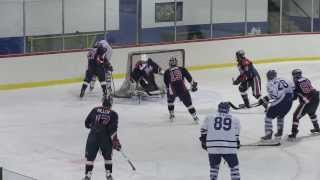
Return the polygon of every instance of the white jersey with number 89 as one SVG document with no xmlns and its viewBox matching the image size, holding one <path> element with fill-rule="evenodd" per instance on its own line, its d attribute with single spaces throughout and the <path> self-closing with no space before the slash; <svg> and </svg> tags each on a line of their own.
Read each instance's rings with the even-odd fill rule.
<svg viewBox="0 0 320 180">
<path fill-rule="evenodd" d="M 220 113 L 216 113 L 218 114 L 212 114 L 207 116 L 204 121 L 201 128 L 201 134 L 205 134 L 207 135 L 206 142 L 208 152 L 212 154 L 235 154 L 237 150 L 237 141 L 239 137 L 240 129 L 240 123 L 238 119 L 230 114 Z"/>
</svg>

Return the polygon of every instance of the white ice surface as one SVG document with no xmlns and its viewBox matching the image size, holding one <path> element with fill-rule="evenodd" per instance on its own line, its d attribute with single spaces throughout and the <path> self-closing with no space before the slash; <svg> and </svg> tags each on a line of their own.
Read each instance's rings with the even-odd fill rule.
<svg viewBox="0 0 320 180">
<path fill-rule="evenodd" d="M 93 107 L 100 104 L 101 91 L 98 86 L 92 93 L 88 92 L 83 100 L 79 100 L 78 96 L 81 84 L 76 84 L 0 92 L 0 165 L 12 170 L 43 180 L 80 180 L 84 174 L 84 150 L 88 130 L 84 128 L 84 120 L 86 116 Z M 124 150 L 136 165 L 137 171 L 133 172 L 118 152 L 114 152 L 114 176 L 116 180 L 209 180 L 209 166 L 206 152 L 202 150 L 198 140 L 199 134 L 199 125 L 193 125 L 192 120 L 186 109 L 181 102 L 176 101 L 176 119 L 174 123 L 169 123 L 166 103 L 165 99 L 144 100 L 140 105 L 137 100 L 116 99 L 113 108 L 120 114 L 119 135 Z M 286 143 L 279 147 L 242 148 L 239 152 L 241 177 L 245 180 L 320 180 L 320 136 L 316 137 L 304 138 L 296 142 Z M 199 91 L 192 94 L 194 104 L 201 119 L 207 114 L 215 111 L 220 100 L 230 100 L 237 104 L 242 102 L 237 87 L 231 85 L 231 78 L 237 75 L 237 68 L 228 68 L 192 72 L 195 80 L 199 82 Z M 257 141 L 263 135 L 264 119 L 263 109 L 260 107 L 252 109 L 237 111 L 232 111 L 241 121 L 242 128 L 240 141 L 244 144 Z M 271 68 L 276 69 L 279 76 L 291 78 L 291 69 L 296 68 L 302 68 L 305 75 L 311 79 L 315 87 L 320 89 L 320 62 L 310 62 L 306 63 L 282 63 L 262 65 L 256 65 L 262 77 L 263 87 L 263 94 L 265 90 L 265 72 Z M 94 167 L 93 180 L 104 180 L 104 168 L 102 159 L 99 154 Z M 301 120 L 299 136 L 307 136 L 312 125 L 307 116 Z M 229 171 L 226 164 L 221 164 L 219 179 L 229 180 Z M 290 133 L 292 113 L 297 104 L 295 103 L 285 122 L 285 134 Z M 250 96 L 253 103 L 254 98 Z M 120 84 L 120 79 L 116 84 Z"/>
</svg>

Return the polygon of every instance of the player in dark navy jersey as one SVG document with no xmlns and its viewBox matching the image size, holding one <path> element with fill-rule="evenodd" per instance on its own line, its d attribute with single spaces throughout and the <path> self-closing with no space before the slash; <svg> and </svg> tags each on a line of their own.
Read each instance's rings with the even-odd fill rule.
<svg viewBox="0 0 320 180">
<path fill-rule="evenodd" d="M 167 96 L 168 108 L 170 115 L 171 122 L 174 118 L 174 102 L 176 97 L 180 97 L 179 98 L 188 109 L 189 112 L 192 116 L 196 124 L 199 120 L 197 116 L 196 111 L 192 103 L 191 97 L 189 92 L 185 84 L 185 78 L 191 85 L 191 91 L 193 92 L 197 91 L 197 82 L 195 82 L 190 74 L 186 68 L 177 66 L 177 60 L 175 57 L 171 57 L 169 61 L 169 64 L 170 68 L 165 71 L 164 76 L 164 80 L 167 90 Z"/>
<path fill-rule="evenodd" d="M 112 150 L 115 149 L 119 151 L 121 150 L 121 145 L 117 136 L 118 122 L 118 115 L 115 111 L 111 110 L 112 103 L 112 99 L 107 97 L 103 101 L 103 105 L 98 107 L 93 108 L 87 117 L 85 121 L 85 127 L 91 130 L 90 131 L 87 140 L 85 153 L 86 161 L 87 159 L 85 170 L 85 176 L 83 180 L 90 180 L 92 173 L 94 161 L 96 157 L 99 150 L 100 150 L 103 157 L 105 161 L 106 179 L 109 180 L 113 180 L 111 173 L 112 173 Z"/>
<path fill-rule="evenodd" d="M 299 131 L 298 128 L 299 124 L 299 120 L 305 115 L 308 114 L 312 122 L 314 128 L 312 130 L 311 128 L 311 133 L 320 133 L 320 131 L 316 113 L 319 103 L 319 91 L 316 90 L 312 85 L 310 80 L 309 79 L 302 76 L 302 70 L 300 69 L 294 69 L 292 72 L 293 80 L 295 84 L 294 97 L 294 99 L 299 99 L 299 104 L 294 113 L 293 116 L 292 133 L 287 137 L 291 138 L 295 138 Z"/>
<path fill-rule="evenodd" d="M 111 90 L 111 84 L 109 78 L 108 79 L 108 83 L 107 85 L 106 77 L 106 73 L 108 73 L 112 71 L 113 70 L 110 61 L 110 53 L 107 51 L 111 51 L 109 47 L 110 47 L 105 40 L 103 40 L 98 42 L 96 46 L 88 52 L 87 56 L 88 60 L 88 66 L 83 84 L 81 90 L 80 95 L 81 99 L 84 96 L 86 89 L 92 80 L 94 76 L 98 77 L 104 95 L 107 95 L 107 88 L 110 92 Z"/>
<path fill-rule="evenodd" d="M 238 77 L 234 80 L 233 81 L 233 85 L 239 85 L 239 90 L 245 106 L 250 109 L 250 104 L 247 92 L 247 91 L 251 86 L 253 95 L 256 99 L 260 99 L 261 97 L 261 80 L 258 72 L 251 61 L 245 57 L 245 52 L 242 50 L 240 50 L 236 52 L 237 66 L 240 73 Z M 267 104 L 262 104 L 264 105 L 266 109 Z"/>
</svg>

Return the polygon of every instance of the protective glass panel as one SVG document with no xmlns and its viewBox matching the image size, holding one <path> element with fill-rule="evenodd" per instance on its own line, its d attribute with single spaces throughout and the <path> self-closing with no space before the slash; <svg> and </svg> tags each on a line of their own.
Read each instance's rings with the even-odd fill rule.
<svg viewBox="0 0 320 180">
<path fill-rule="evenodd" d="M 276 33 L 280 33 L 280 9 L 281 7 L 280 2 L 281 4 L 280 0 L 268 0 L 268 33 L 272 34 Z"/>
<path fill-rule="evenodd" d="M 319 14 L 320 8 L 320 0 L 314 0 L 314 7 L 313 5 L 314 10 L 313 17 L 314 17 L 313 26 L 313 31 L 315 32 L 319 32 L 320 30 L 320 12 Z"/>
<path fill-rule="evenodd" d="M 245 0 L 214 0 L 213 3 L 213 37 L 235 36 L 244 35 L 245 31 Z"/>
<path fill-rule="evenodd" d="M 0 1 L 0 37 L 13 37 L 22 36 L 23 34 L 23 5 L 22 0 L 4 0 Z"/>
<path fill-rule="evenodd" d="M 65 33 L 76 33 L 87 32 L 100 31 L 104 31 L 104 0 L 95 0 L 94 3 L 92 1 L 84 0 L 64 0 L 65 4 L 64 6 L 65 10 Z"/>
<path fill-rule="evenodd" d="M 184 40 L 205 39 L 210 38 L 211 34 L 210 33 L 211 28 L 210 23 L 210 14 L 211 0 L 203 0 L 199 1 L 189 0 L 186 0 L 182 1 L 177 1 L 177 20 L 176 22 L 177 28 L 176 38 L 179 42 L 179 40 Z"/>
<path fill-rule="evenodd" d="M 29 36 L 40 35 L 57 34 L 61 34 L 62 32 L 62 1 L 60 0 L 27 0 L 26 2 L 25 0 L 26 16 L 26 35 Z"/>
<path fill-rule="evenodd" d="M 141 0 L 141 42 L 146 43 L 170 42 L 175 40 L 175 16 L 176 8 L 174 0 L 168 1 L 156 0 L 152 1 L 148 0 Z M 181 3 L 178 3 L 179 8 L 177 15 L 178 19 L 181 19 L 183 12 Z"/>
<path fill-rule="evenodd" d="M 284 0 L 283 2 L 283 6 L 282 27 L 282 32 L 309 32 L 311 31 L 311 27 L 312 7 L 312 0 Z"/>
<path fill-rule="evenodd" d="M 107 4 L 107 10 L 109 10 L 106 15 L 111 14 L 111 15 L 107 20 L 107 27 L 108 31 L 107 36 L 108 41 L 112 44 L 124 45 L 127 44 L 136 44 L 137 40 L 137 31 L 138 17 L 137 19 L 138 6 L 139 0 L 106 0 Z"/>
<path fill-rule="evenodd" d="M 247 31 L 248 35 L 256 35 L 263 34 L 267 33 L 268 27 L 268 0 L 258 0 L 260 1 L 254 0 L 247 0 Z"/>
</svg>

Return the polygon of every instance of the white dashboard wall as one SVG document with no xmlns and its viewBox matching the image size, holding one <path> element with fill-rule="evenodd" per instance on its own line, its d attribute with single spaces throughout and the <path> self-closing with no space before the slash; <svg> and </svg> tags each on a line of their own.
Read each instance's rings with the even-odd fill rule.
<svg viewBox="0 0 320 180">
<path fill-rule="evenodd" d="M 271 36 L 243 38 L 222 40 L 209 41 L 175 44 L 171 44 L 115 49 L 113 52 L 112 63 L 115 70 L 113 74 L 125 73 L 127 60 L 129 52 L 145 50 L 172 49 L 185 49 L 186 55 L 186 64 L 188 67 L 193 66 L 198 66 L 229 63 L 234 63 L 234 53 L 239 49 L 245 50 L 248 57 L 253 60 L 257 60 L 273 58 L 303 57 L 320 56 L 320 34 L 307 34 L 303 35 L 293 35 Z M 61 80 L 83 76 L 87 65 L 86 52 L 74 52 L 72 53 L 53 54 L 30 56 L 0 58 L 0 85 L 5 84 L 31 82 L 37 82 L 55 80 Z"/>
</svg>

